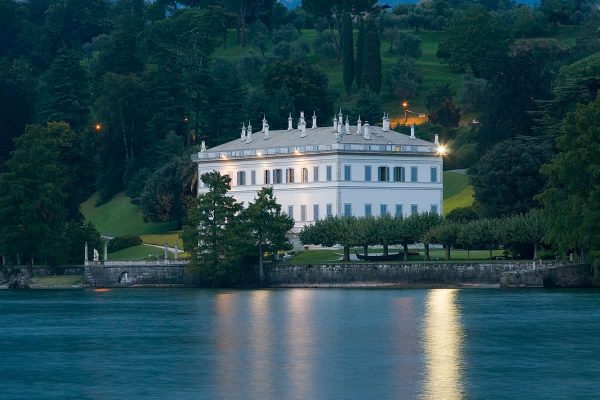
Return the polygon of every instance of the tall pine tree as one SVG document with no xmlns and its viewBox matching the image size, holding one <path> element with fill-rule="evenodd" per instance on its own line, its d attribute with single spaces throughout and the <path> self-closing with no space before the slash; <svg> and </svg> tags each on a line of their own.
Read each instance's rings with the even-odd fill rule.
<svg viewBox="0 0 600 400">
<path fill-rule="evenodd" d="M 342 31 L 343 61 L 343 81 L 346 92 L 349 94 L 354 78 L 354 54 L 353 31 L 352 20 L 349 13 L 345 13 L 343 18 Z"/>
<path fill-rule="evenodd" d="M 361 82 L 363 87 L 368 87 L 374 92 L 379 94 L 381 87 L 382 78 L 381 65 L 380 42 L 379 34 L 374 18 L 368 18 L 365 22 L 365 31 L 362 46 L 362 50 L 359 54 L 358 60 L 361 65 Z"/>
<path fill-rule="evenodd" d="M 360 88 L 362 87 L 362 63 L 364 53 L 365 29 L 365 23 L 363 19 L 359 17 L 358 24 L 358 34 L 356 48 L 356 53 L 355 68 L 354 73 L 357 86 Z"/>
</svg>

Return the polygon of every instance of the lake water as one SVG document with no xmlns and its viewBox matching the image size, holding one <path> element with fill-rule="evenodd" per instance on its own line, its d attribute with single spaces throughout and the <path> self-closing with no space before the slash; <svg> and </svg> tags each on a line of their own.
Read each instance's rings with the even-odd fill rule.
<svg viewBox="0 0 600 400">
<path fill-rule="evenodd" d="M 387 289 L 304 289 L 241 291 L 123 289 L 99 293 L 91 290 L 0 291 L 0 399 L 448 399 L 497 399 L 532 398 L 556 399 L 597 398 L 600 366 L 600 291 L 566 291 L 474 289 Z"/>
</svg>

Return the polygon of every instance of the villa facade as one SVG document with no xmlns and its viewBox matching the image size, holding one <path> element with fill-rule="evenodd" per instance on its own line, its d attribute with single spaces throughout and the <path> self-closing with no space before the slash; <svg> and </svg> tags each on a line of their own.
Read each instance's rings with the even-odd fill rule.
<svg viewBox="0 0 600 400">
<path fill-rule="evenodd" d="M 201 151 L 191 157 L 198 165 L 199 176 L 207 172 L 218 171 L 231 177 L 231 196 L 246 204 L 254 200 L 257 191 L 264 186 L 272 186 L 278 202 L 286 213 L 294 218 L 296 231 L 320 218 L 349 215 L 358 217 L 388 214 L 395 216 L 426 212 L 442 213 L 443 187 L 443 160 L 440 154 L 441 147 L 437 137 L 431 142 L 416 138 L 413 125 L 410 136 L 391 130 L 388 116 L 383 117 L 381 126 L 370 125 L 359 120 L 351 126 L 347 117 L 344 123 L 341 113 L 333 120 L 332 126 L 318 128 L 315 114 L 309 129 L 302 112 L 296 126 L 290 116 L 287 130 L 270 131 L 268 123 L 264 117 L 261 131 L 253 132 L 251 126 L 243 126 L 240 138 L 208 149 L 203 145 Z M 198 196 L 208 190 L 200 181 Z"/>
</svg>

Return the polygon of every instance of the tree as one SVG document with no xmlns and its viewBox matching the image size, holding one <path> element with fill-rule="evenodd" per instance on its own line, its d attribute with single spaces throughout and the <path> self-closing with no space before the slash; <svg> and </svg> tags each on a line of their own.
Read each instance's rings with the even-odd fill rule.
<svg viewBox="0 0 600 400">
<path fill-rule="evenodd" d="M 543 212 L 547 225 L 546 238 L 564 251 L 570 249 L 579 249 L 583 252 L 589 252 L 590 258 L 595 264 L 600 263 L 600 232 L 598 228 L 600 221 L 600 169 L 598 154 L 600 150 L 600 95 L 595 101 L 587 105 L 578 105 L 576 111 L 567 115 L 560 135 L 557 139 L 556 145 L 559 152 L 556 158 L 541 169 L 548 180 L 547 186 L 539 198 L 544 206 Z"/>
<path fill-rule="evenodd" d="M 365 31 L 361 49 L 357 53 L 357 60 L 360 60 L 361 64 L 361 83 L 363 87 L 367 87 L 377 94 L 380 92 L 382 80 L 381 65 L 380 42 L 379 33 L 373 18 L 368 18 L 365 23 Z"/>
<path fill-rule="evenodd" d="M 506 54 L 511 43 L 510 34 L 507 28 L 497 21 L 494 16 L 481 7 L 471 7 L 464 12 L 455 14 L 448 28 L 445 38 L 440 42 L 437 53 L 438 57 L 448 62 L 453 72 L 465 72 L 468 68 L 478 77 L 487 70 L 488 61 L 498 54 Z"/>
<path fill-rule="evenodd" d="M 247 208 L 243 210 L 241 217 L 246 226 L 247 238 L 251 240 L 254 245 L 258 247 L 259 265 L 259 279 L 262 284 L 264 282 L 263 259 L 263 255 L 265 251 L 274 252 L 291 248 L 286 233 L 294 227 L 294 219 L 281 212 L 281 205 L 278 204 L 274 196 L 272 187 L 263 187 L 257 194 L 253 202 L 249 204 Z"/>
<path fill-rule="evenodd" d="M 450 128 L 457 127 L 460 120 L 461 110 L 453 101 L 454 92 L 448 84 L 444 84 L 433 88 L 427 95 L 425 103 L 428 113 L 428 119 L 432 122 L 440 125 L 446 128 Z"/>
<path fill-rule="evenodd" d="M 365 22 L 363 18 L 359 16 L 358 21 L 358 32 L 356 46 L 356 56 L 354 72 L 355 80 L 358 87 L 362 89 L 362 84 L 363 82 L 362 77 L 363 71 L 362 67 L 363 61 L 363 51 L 365 40 Z"/>
<path fill-rule="evenodd" d="M 354 78 L 354 62 L 355 64 L 354 55 L 353 30 L 352 20 L 349 13 L 345 13 L 343 18 L 342 33 L 341 37 L 343 50 L 343 83 L 347 94 L 349 94 Z"/>
<path fill-rule="evenodd" d="M 430 261 L 430 251 L 431 238 L 426 234 L 434 228 L 443 223 L 443 217 L 437 213 L 427 212 L 425 213 L 418 214 L 417 229 L 417 239 L 422 241 L 424 246 L 424 256 L 425 260 Z"/>
<path fill-rule="evenodd" d="M 241 225 L 237 215 L 242 209 L 242 205 L 226 194 L 230 189 L 231 180 L 228 175 L 222 176 L 217 172 L 202 174 L 201 180 L 209 188 L 208 192 L 198 197 L 194 205 L 190 210 L 188 216 L 188 224 L 184 228 L 182 236 L 184 243 L 184 248 L 191 253 L 191 271 L 201 284 L 216 287 L 237 285 L 243 282 L 244 272 L 240 260 L 243 253 L 239 248 L 244 245 L 241 233 Z"/>
<path fill-rule="evenodd" d="M 395 232 L 394 232 L 398 242 L 402 244 L 403 248 L 404 261 L 408 261 L 408 245 L 416 242 L 420 235 L 419 230 L 419 217 L 416 213 L 410 216 L 405 218 L 395 218 Z"/>
<path fill-rule="evenodd" d="M 353 117 L 354 115 L 357 119 L 360 115 L 361 120 L 366 122 L 370 121 L 373 123 L 381 118 L 382 114 L 381 104 L 379 98 L 376 93 L 375 93 L 367 87 L 360 90 L 353 112 Z"/>
<path fill-rule="evenodd" d="M 412 34 L 398 31 L 397 35 L 396 33 L 391 40 L 390 53 L 402 56 L 417 58 L 421 57 L 422 53 L 421 46 L 421 40 L 419 37 Z"/>
<path fill-rule="evenodd" d="M 274 95 L 282 89 L 288 90 L 293 109 L 280 109 L 281 114 L 286 115 L 290 112 L 295 114 L 301 111 L 309 112 L 313 109 L 317 115 L 325 116 L 329 116 L 333 114 L 333 103 L 328 91 L 328 80 L 326 75 L 318 69 L 309 65 L 290 61 L 276 61 L 267 67 L 263 84 L 267 94 Z"/>
<path fill-rule="evenodd" d="M 474 190 L 475 199 L 480 208 L 483 217 L 498 217 L 518 213 L 525 213 L 536 205 L 534 197 L 542 191 L 547 179 L 540 172 L 541 166 L 550 160 L 552 154 L 549 145 L 540 140 L 522 138 L 502 142 L 486 152 L 477 165 L 469 169 L 469 174 Z"/>
<path fill-rule="evenodd" d="M 66 121 L 75 131 L 81 131 L 87 126 L 89 115 L 89 101 L 90 89 L 88 83 L 87 71 L 80 65 L 80 57 L 75 53 L 65 49 L 60 51 L 42 80 L 41 101 L 39 115 L 43 121 Z"/>
<path fill-rule="evenodd" d="M 56 143 L 45 127 L 37 125 L 28 125 L 24 134 L 16 139 L 16 147 L 5 167 L 5 172 L 0 175 L 0 185 L 3 189 L 0 194 L 0 251 L 14 260 L 20 257 L 27 262 L 30 278 L 32 275 L 32 266 L 35 259 L 47 260 L 60 257 L 63 251 L 62 240 L 66 219 L 64 203 L 66 196 L 64 190 L 65 167 L 61 162 Z M 39 163 L 43 159 L 43 168 Z"/>
<path fill-rule="evenodd" d="M 422 75 L 413 59 L 405 57 L 400 57 L 397 61 L 393 68 L 391 70 L 388 79 L 390 87 L 397 99 L 404 100 L 409 99 L 415 96 L 420 83 L 422 82 Z"/>
<path fill-rule="evenodd" d="M 143 190 L 141 193 L 140 204 L 143 217 L 145 221 L 160 222 L 177 221 L 180 227 L 185 214 L 185 210 L 182 195 L 184 190 L 181 177 L 179 172 L 180 168 L 180 159 L 174 158 L 173 160 L 155 171 L 147 180 Z"/>
<path fill-rule="evenodd" d="M 460 225 L 449 221 L 445 220 L 442 224 L 435 227 L 430 230 L 427 235 L 430 239 L 432 243 L 439 243 L 445 245 L 446 255 L 446 259 L 450 261 L 451 255 L 451 248 L 457 243 L 460 230 Z"/>
</svg>

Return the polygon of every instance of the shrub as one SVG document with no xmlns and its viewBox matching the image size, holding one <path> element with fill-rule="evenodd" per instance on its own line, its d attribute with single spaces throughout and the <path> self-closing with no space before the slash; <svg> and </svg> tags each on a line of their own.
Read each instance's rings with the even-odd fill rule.
<svg viewBox="0 0 600 400">
<path fill-rule="evenodd" d="M 110 240 L 108 247 L 108 251 L 112 253 L 120 250 L 134 246 L 140 245 L 144 242 L 142 240 L 139 236 L 131 235 L 126 235 L 124 236 L 116 237 Z"/>
</svg>

